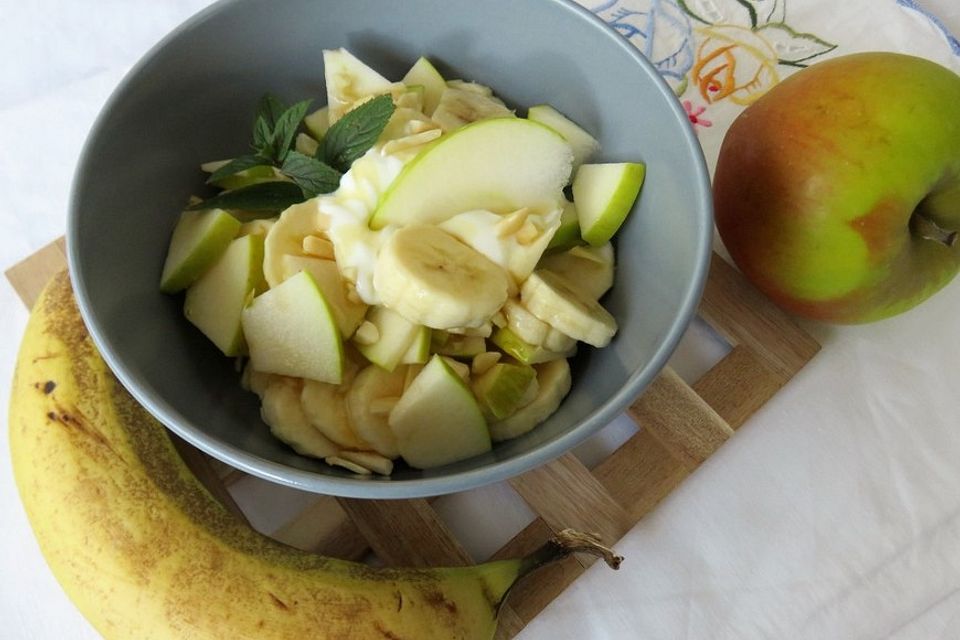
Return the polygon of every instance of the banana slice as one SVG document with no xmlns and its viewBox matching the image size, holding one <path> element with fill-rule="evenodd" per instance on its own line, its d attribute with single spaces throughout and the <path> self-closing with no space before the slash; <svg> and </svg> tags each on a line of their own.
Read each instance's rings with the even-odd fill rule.
<svg viewBox="0 0 960 640">
<path fill-rule="evenodd" d="M 537 392 L 533 400 L 505 419 L 489 424 L 491 438 L 495 441 L 501 441 L 517 437 L 527 433 L 555 412 L 570 389 L 572 380 L 568 362 L 564 358 L 536 365 L 537 375 Z"/>
<path fill-rule="evenodd" d="M 502 309 L 507 321 L 506 325 L 521 339 L 527 343 L 536 346 L 543 345 L 547 335 L 552 327 L 534 315 L 521 304 L 519 300 L 511 298 L 507 301 Z"/>
<path fill-rule="evenodd" d="M 458 89 L 485 96 L 492 97 L 494 93 L 491 87 L 482 84 L 461 79 L 453 79 L 446 82 L 448 87 Z"/>
<path fill-rule="evenodd" d="M 618 330 L 615 318 L 595 300 L 585 297 L 570 286 L 561 276 L 546 270 L 539 270 L 533 272 L 521 287 L 521 302 L 532 314 L 568 336 L 599 348 L 607 345 Z"/>
<path fill-rule="evenodd" d="M 414 323 L 438 329 L 482 326 L 495 314 L 507 299 L 509 276 L 503 269 L 476 251 L 439 228 L 426 226 L 412 226 L 399 229 L 381 249 L 374 273 L 374 286 L 383 303 Z"/>
<path fill-rule="evenodd" d="M 286 209 L 269 229 L 266 235 L 264 245 L 264 277 L 271 288 L 276 286 L 297 272 L 287 268 L 284 262 L 284 255 L 304 256 L 303 241 L 308 236 L 322 234 L 329 226 L 329 216 L 319 210 L 317 199 L 313 199 L 292 206 Z"/>
<path fill-rule="evenodd" d="M 304 412 L 300 400 L 302 381 L 298 379 L 278 377 L 267 385 L 262 394 L 261 416 L 270 429 L 273 435 L 290 446 L 298 453 L 322 459 L 337 454 L 340 448 L 312 425 Z"/>
<path fill-rule="evenodd" d="M 469 89 L 448 85 L 441 96 L 439 104 L 431 116 L 432 120 L 446 132 L 452 131 L 472 122 L 490 118 L 509 117 L 515 117 L 514 112 L 509 109 L 496 97 Z"/>
<path fill-rule="evenodd" d="M 597 300 L 612 287 L 614 281 L 615 261 L 614 250 L 609 242 L 598 247 L 576 246 L 566 251 L 543 256 L 537 268 L 548 270 L 565 278 L 571 287 L 582 293 L 585 297 Z"/>
<path fill-rule="evenodd" d="M 358 436 L 369 443 L 369 448 L 386 457 L 392 459 L 399 456 L 396 439 L 388 423 L 388 415 L 403 393 L 407 376 L 407 367 L 401 366 L 392 371 L 388 371 L 376 365 L 369 365 L 358 374 L 346 395 L 346 406 L 354 429 Z"/>
<path fill-rule="evenodd" d="M 346 390 L 343 385 L 336 385 L 305 379 L 300 399 L 304 413 L 312 426 L 340 447 L 348 449 L 367 449 L 371 446 L 357 435 L 352 425 L 345 398 Z"/>
</svg>

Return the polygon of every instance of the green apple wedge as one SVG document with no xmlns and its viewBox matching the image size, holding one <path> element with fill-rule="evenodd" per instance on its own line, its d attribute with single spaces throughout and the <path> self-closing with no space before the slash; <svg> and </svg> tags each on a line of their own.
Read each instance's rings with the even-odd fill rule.
<svg viewBox="0 0 960 640">
<path fill-rule="evenodd" d="M 420 335 L 421 325 L 414 324 L 395 311 L 384 306 L 375 306 L 370 308 L 365 320 L 375 326 L 374 338 L 371 342 L 359 331 L 353 341 L 360 353 L 371 362 L 388 371 L 394 370 Z"/>
<path fill-rule="evenodd" d="M 308 134 L 302 133 L 298 133 L 295 139 L 295 150 L 300 153 L 311 157 L 315 156 L 319 148 L 320 144 L 318 140 Z"/>
<path fill-rule="evenodd" d="M 243 353 L 245 346 L 244 335 L 241 329 L 241 314 L 256 290 L 262 284 L 263 236 L 247 235 L 233 240 L 219 259 L 194 283 L 187 290 L 184 302 L 184 316 L 203 333 L 227 356 L 236 356 Z"/>
<path fill-rule="evenodd" d="M 483 209 L 505 213 L 525 207 L 546 210 L 555 209 L 570 175 L 573 156 L 570 146 L 558 133 L 543 125 L 519 118 L 498 118 L 473 123 L 441 138 L 406 165 L 384 194 L 370 221 L 371 227 L 377 229 L 387 225 L 436 224 L 464 211 Z"/>
<path fill-rule="evenodd" d="M 491 422 L 504 419 L 517 411 L 521 406 L 532 384 L 536 384 L 536 370 L 529 365 L 509 363 L 498 363 L 472 381 L 472 387 L 485 418 Z"/>
<path fill-rule="evenodd" d="M 536 365 L 537 393 L 533 400 L 502 420 L 490 423 L 489 430 L 492 440 L 496 442 L 518 437 L 528 432 L 545 420 L 556 411 L 571 388 L 572 379 L 569 365 L 566 359 L 560 359 Z"/>
<path fill-rule="evenodd" d="M 318 141 L 323 139 L 330 126 L 329 113 L 329 107 L 323 106 L 304 117 L 303 124 L 311 136 Z"/>
<path fill-rule="evenodd" d="M 486 423 L 477 401 L 468 386 L 441 356 L 435 354 L 411 383 L 389 414 L 389 425 L 395 436 L 400 456 L 411 466 L 422 469 L 429 469 L 469 458 L 490 451 L 492 446 Z"/>
<path fill-rule="evenodd" d="M 302 271 L 257 297 L 242 313 L 242 328 L 248 344 L 251 365 L 257 371 L 338 384 L 342 383 L 344 368 L 344 351 L 341 336 L 334 313 L 314 279 L 309 273 Z"/>
<path fill-rule="evenodd" d="M 423 87 L 423 111 L 425 115 L 430 116 L 439 104 L 440 98 L 447 86 L 443 77 L 431 62 L 426 57 L 420 57 L 401 80 L 407 87 L 419 85 Z"/>
<path fill-rule="evenodd" d="M 574 202 L 577 208 L 582 239 L 591 245 L 598 246 L 608 242 L 620 228 L 640 193 L 645 178 L 645 165 L 641 163 L 626 162 L 622 163 L 586 164 L 578 169 L 572 185 Z"/>
<path fill-rule="evenodd" d="M 266 182 L 289 181 L 287 177 L 272 166 L 264 165 L 254 167 L 229 175 L 210 183 L 215 186 L 225 190 L 232 190 Z M 201 169 L 206 172 L 213 173 L 230 162 L 230 160 L 208 162 L 201 164 Z"/>
<path fill-rule="evenodd" d="M 400 364 L 425 364 L 429 359 L 431 354 L 430 350 L 432 339 L 433 330 L 425 326 L 419 326 L 414 338 L 406 352 L 401 357 Z"/>
<path fill-rule="evenodd" d="M 581 232 L 579 222 L 579 215 L 573 202 L 565 201 L 561 214 L 559 226 L 552 237 L 546 248 L 549 251 L 561 251 L 575 246 L 581 243 Z"/>
<path fill-rule="evenodd" d="M 528 119 L 541 123 L 555 130 L 569 142 L 573 150 L 574 156 L 574 161 L 573 165 L 574 171 L 601 148 L 599 142 L 577 124 L 549 105 L 543 104 L 531 107 L 528 111 Z"/>
<path fill-rule="evenodd" d="M 345 339 L 351 337 L 363 321 L 369 306 L 359 300 L 354 300 L 349 297 L 345 282 L 340 273 L 339 269 L 334 261 L 311 257 L 288 255 L 282 256 L 285 272 L 293 274 L 302 271 L 310 273 L 317 285 L 321 290 L 330 306 L 342 335 Z"/>
<path fill-rule="evenodd" d="M 532 344 L 523 340 L 513 331 L 505 326 L 496 330 L 491 337 L 491 342 L 505 353 L 523 364 L 531 365 L 570 357 L 575 350 L 575 346 L 571 351 L 562 353 L 549 350 L 545 346 Z"/>
<path fill-rule="evenodd" d="M 188 287 L 217 261 L 240 230 L 241 222 L 222 209 L 212 209 L 203 211 L 186 211 L 182 213 L 174 229 L 161 275 L 160 290 L 165 293 L 175 293 Z"/>
</svg>

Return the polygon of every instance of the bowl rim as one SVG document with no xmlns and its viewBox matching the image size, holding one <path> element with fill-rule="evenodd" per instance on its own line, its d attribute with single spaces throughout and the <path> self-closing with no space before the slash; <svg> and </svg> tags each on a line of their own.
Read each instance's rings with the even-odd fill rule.
<svg viewBox="0 0 960 640">
<path fill-rule="evenodd" d="M 77 303 L 95 345 L 108 366 L 124 387 L 147 411 L 169 430 L 203 452 L 249 474 L 282 485 L 310 492 L 352 498 L 413 498 L 443 495 L 477 488 L 511 478 L 558 458 L 607 425 L 631 404 L 662 370 L 694 317 L 705 286 L 712 253 L 713 228 L 712 195 L 709 173 L 703 151 L 692 127 L 683 127 L 682 144 L 694 159 L 696 174 L 688 177 L 699 192 L 697 210 L 704 218 L 696 240 L 696 258 L 692 281 L 682 300 L 678 316 L 652 357 L 628 377 L 618 391 L 604 401 L 584 420 L 559 437 L 523 454 L 474 469 L 443 475 L 405 480 L 379 480 L 325 475 L 271 461 L 223 442 L 199 430 L 164 399 L 142 387 L 134 370 L 128 367 L 98 323 L 98 317 L 79 272 L 80 257 L 77 253 L 80 184 L 85 182 L 93 141 L 103 135 L 110 113 L 139 73 L 171 42 L 197 25 L 246 0 L 218 0 L 182 22 L 150 48 L 127 72 L 106 100 L 88 134 L 77 163 L 70 191 L 67 221 L 67 261 Z M 575 14 L 611 39 L 613 45 L 623 50 L 653 79 L 661 92 L 670 97 L 670 107 L 678 119 L 688 119 L 681 104 L 667 83 L 638 49 L 595 14 L 572 0 L 543 0 Z"/>
</svg>

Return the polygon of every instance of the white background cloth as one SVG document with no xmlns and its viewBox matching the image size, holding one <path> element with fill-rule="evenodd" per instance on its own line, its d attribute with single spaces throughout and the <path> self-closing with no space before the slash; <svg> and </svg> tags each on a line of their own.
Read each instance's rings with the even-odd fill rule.
<svg viewBox="0 0 960 640">
<path fill-rule="evenodd" d="M 821 354 L 742 428 L 737 435 L 616 546 L 628 560 L 616 574 L 596 564 L 522 632 L 522 639 L 880 639 L 960 639 L 960 426 L 957 382 L 960 378 L 960 278 L 926 304 L 898 318 L 868 326 L 841 328 L 805 325 L 825 345 Z M 8 267 L 64 232 L 69 184 L 82 142 L 98 110 L 127 69 L 157 40 L 209 0 L 0 0 L 0 267 Z M 0 639 L 85 639 L 98 637 L 63 594 L 40 555 L 16 493 L 5 435 L 0 447 Z M 483 557 L 522 527 L 530 514 L 503 485 L 440 502 L 440 511 L 477 557 Z M 269 532 L 312 497 L 250 480 L 235 491 L 258 527 Z M 5 281 L 0 286 L 0 403 L 6 408 L 16 349 L 28 315 Z M 674 363 L 691 376 L 722 351 L 701 327 L 693 327 Z M 921 0 L 955 33 L 960 33 L 960 5 L 954 0 Z M 590 459 L 630 433 L 630 426 L 620 418 L 598 442 L 579 450 Z M 819 1 L 826 11 L 874 12 L 888 0 Z M 844 27 L 866 49 L 875 33 L 858 33 L 854 23 Z M 499 518 L 490 518 L 490 500 L 497 500 Z M 883 37 L 896 41 L 897 23 Z M 958 115 L 960 105 L 943 105 Z"/>
</svg>

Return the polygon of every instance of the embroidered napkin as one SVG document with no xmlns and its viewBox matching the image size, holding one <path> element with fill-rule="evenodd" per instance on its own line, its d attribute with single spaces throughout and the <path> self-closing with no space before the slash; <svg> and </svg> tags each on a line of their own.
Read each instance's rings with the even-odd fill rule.
<svg viewBox="0 0 960 640">
<path fill-rule="evenodd" d="M 698 134 L 712 174 L 724 133 L 739 113 L 784 78 L 802 68 L 834 56 L 872 50 L 894 51 L 925 57 L 960 73 L 960 43 L 935 16 L 928 14 L 913 0 L 873 0 L 869 2 L 838 2 L 823 0 L 714 0 L 576 0 L 612 26 L 640 50 L 674 89 Z"/>
</svg>

